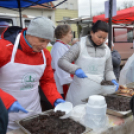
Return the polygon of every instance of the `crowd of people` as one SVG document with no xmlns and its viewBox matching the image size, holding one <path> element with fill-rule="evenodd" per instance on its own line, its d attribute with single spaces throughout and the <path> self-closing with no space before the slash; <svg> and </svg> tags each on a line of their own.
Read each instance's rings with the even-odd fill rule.
<svg viewBox="0 0 134 134">
<path fill-rule="evenodd" d="M 116 87 L 115 91 L 117 91 L 119 87 L 118 82 L 120 78 L 120 69 L 121 57 L 118 51 L 114 50 L 114 43 L 110 50 L 108 46 L 107 47 L 108 41 L 107 42 L 108 34 L 108 24 L 103 21 L 98 21 L 93 25 L 89 35 L 84 36 L 79 39 L 73 39 L 73 36 L 71 28 L 69 25 L 59 25 L 55 28 L 52 23 L 48 18 L 42 17 L 37 17 L 30 22 L 28 28 L 23 29 L 19 27 L 14 26 L 7 27 L 1 35 L 0 44 L 0 89 L 0 133 L 5 134 L 8 129 L 8 131 L 19 128 L 14 121 L 22 119 L 32 115 L 32 113 L 28 113 L 27 109 L 37 111 L 41 111 L 41 107 L 39 93 L 39 85 L 43 93 L 52 106 L 53 107 L 57 106 L 59 103 L 63 103 L 66 101 L 72 102 L 74 106 L 82 103 L 81 100 L 93 95 L 101 94 L 101 86 L 100 84 L 102 80 L 111 81 Z M 55 34 L 56 41 L 53 45 L 51 53 L 45 48 L 48 44 L 54 37 Z"/>
</svg>

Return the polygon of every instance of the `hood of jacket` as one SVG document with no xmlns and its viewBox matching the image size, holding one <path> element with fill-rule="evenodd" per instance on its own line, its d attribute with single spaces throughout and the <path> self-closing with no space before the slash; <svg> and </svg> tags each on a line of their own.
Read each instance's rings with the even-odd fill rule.
<svg viewBox="0 0 134 134">
<path fill-rule="evenodd" d="M 14 44 L 16 37 L 22 30 L 22 28 L 17 26 L 12 26 L 10 27 L 9 27 L 2 33 L 1 38 L 9 41 L 13 44 Z"/>
</svg>

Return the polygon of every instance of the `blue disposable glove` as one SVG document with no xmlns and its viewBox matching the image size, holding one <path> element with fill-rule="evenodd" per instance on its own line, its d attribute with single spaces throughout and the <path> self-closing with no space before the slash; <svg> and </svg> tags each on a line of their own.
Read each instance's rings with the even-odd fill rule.
<svg viewBox="0 0 134 134">
<path fill-rule="evenodd" d="M 8 112 L 17 112 L 21 111 L 25 113 L 28 113 L 19 103 L 18 101 L 15 101 L 10 107 L 8 110 Z"/>
<path fill-rule="evenodd" d="M 75 71 L 75 75 L 80 78 L 86 78 L 87 77 L 82 69 L 78 69 Z"/>
<path fill-rule="evenodd" d="M 115 81 L 117 80 L 113 80 L 111 81 L 116 87 L 115 91 L 117 91 L 119 87 L 119 84 Z"/>
<path fill-rule="evenodd" d="M 66 102 L 62 99 L 58 99 L 54 102 L 54 106 L 58 105 L 59 103 L 63 103 Z"/>
</svg>

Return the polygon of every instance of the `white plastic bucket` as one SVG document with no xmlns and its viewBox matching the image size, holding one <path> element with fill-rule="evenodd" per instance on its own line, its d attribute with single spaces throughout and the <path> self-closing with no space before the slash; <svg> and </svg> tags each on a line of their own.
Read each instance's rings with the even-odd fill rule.
<svg viewBox="0 0 134 134">
<path fill-rule="evenodd" d="M 106 114 L 107 108 L 107 104 L 103 105 L 105 106 L 97 107 L 91 106 L 87 104 L 86 109 L 86 113 L 89 114 L 99 114 L 97 115 L 102 114 Z"/>
<path fill-rule="evenodd" d="M 85 109 L 85 113 L 83 117 L 82 118 L 82 124 L 86 126 L 87 127 L 94 129 L 98 129 L 104 127 L 106 124 L 107 117 L 106 115 L 107 105 L 104 97 L 99 95 L 92 95 L 94 96 L 90 96 L 87 104 L 86 105 Z"/>
<path fill-rule="evenodd" d="M 115 92 L 116 86 L 114 85 L 101 85 L 101 93 L 105 95 L 109 94 L 113 94 Z"/>
</svg>

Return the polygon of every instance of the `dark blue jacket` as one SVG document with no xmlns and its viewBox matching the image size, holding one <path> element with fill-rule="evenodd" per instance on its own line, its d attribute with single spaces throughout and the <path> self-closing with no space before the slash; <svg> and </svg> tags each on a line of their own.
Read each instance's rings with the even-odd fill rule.
<svg viewBox="0 0 134 134">
<path fill-rule="evenodd" d="M 113 66 L 113 70 L 117 80 L 119 80 L 120 73 L 120 69 L 121 57 L 118 51 L 114 50 L 112 52 L 112 58 Z"/>
<path fill-rule="evenodd" d="M 8 114 L 6 109 L 1 99 L 0 100 L 0 134 L 6 134 L 8 122 Z"/>
</svg>

